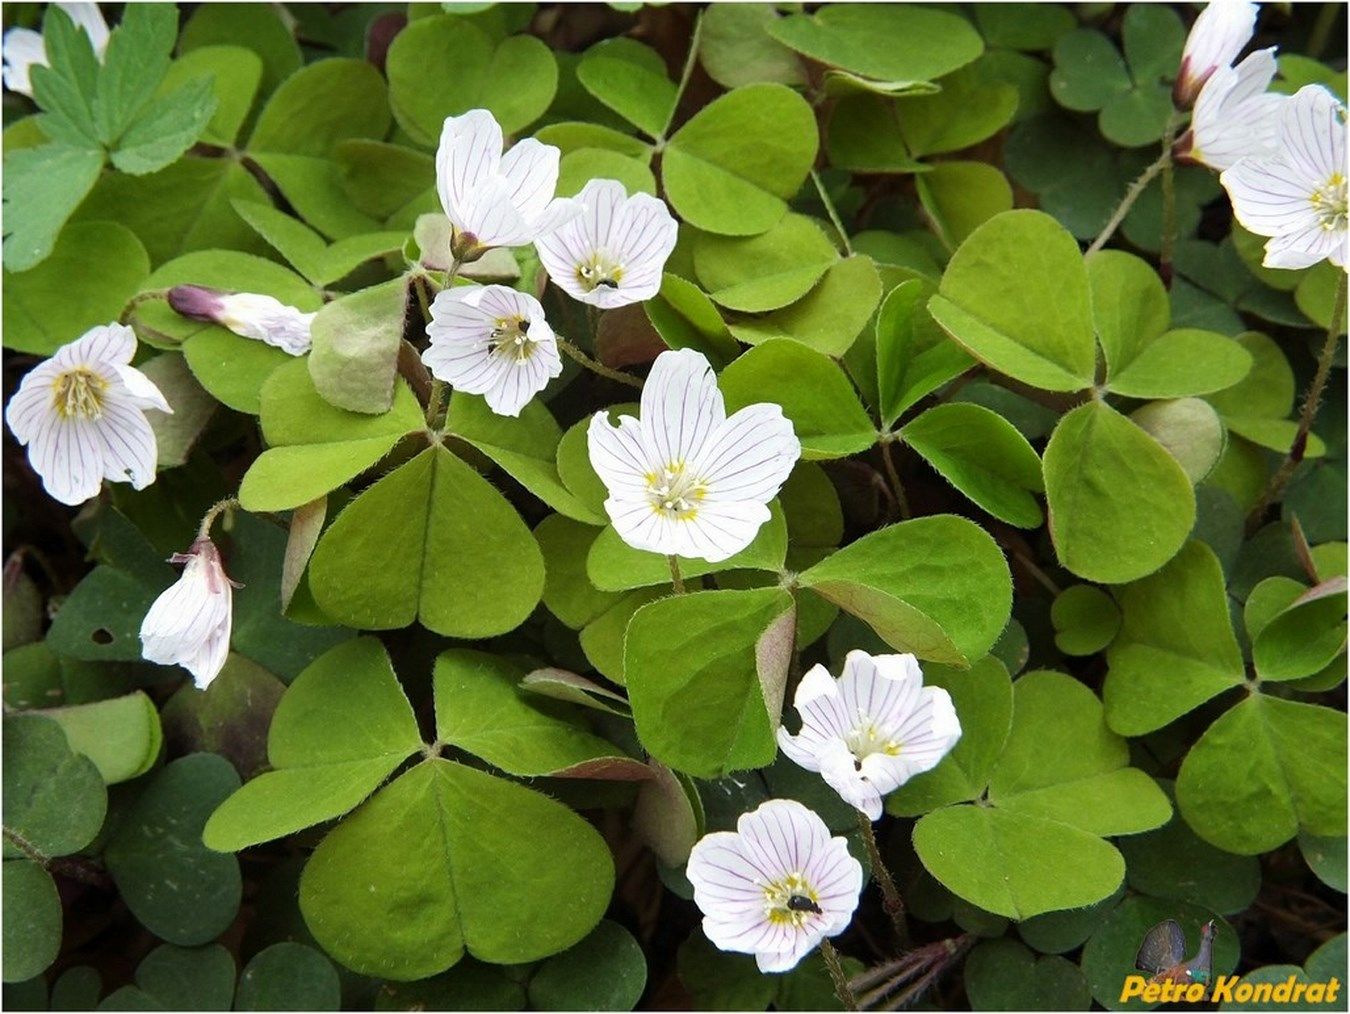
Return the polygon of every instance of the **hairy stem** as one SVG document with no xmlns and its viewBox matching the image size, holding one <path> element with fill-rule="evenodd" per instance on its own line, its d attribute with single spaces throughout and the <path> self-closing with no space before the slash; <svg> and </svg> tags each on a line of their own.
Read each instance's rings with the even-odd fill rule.
<svg viewBox="0 0 1350 1014">
<path fill-rule="evenodd" d="M 836 995 L 846 1010 L 855 1011 L 860 1009 L 857 999 L 850 987 L 838 953 L 828 939 L 822 939 L 819 946 L 821 952 L 833 983 Z"/>
<path fill-rule="evenodd" d="M 202 539 L 209 538 L 211 528 L 218 517 L 227 511 L 239 506 L 238 499 L 231 497 L 217 502 L 211 507 L 203 518 L 199 527 L 198 538 Z"/>
<path fill-rule="evenodd" d="M 1173 254 L 1176 236 L 1176 210 L 1173 148 L 1179 123 L 1178 115 L 1174 114 L 1169 117 L 1162 141 L 1162 151 L 1160 157 L 1163 163 L 1161 172 L 1162 214 L 1159 260 L 1159 272 L 1167 288 L 1171 288 Z"/>
<path fill-rule="evenodd" d="M 663 142 L 668 135 L 681 100 L 692 76 L 693 70 L 697 60 L 701 40 L 702 22 L 702 10 L 696 15 L 689 48 L 678 85 L 676 94 L 670 108 L 670 112 L 658 138 L 658 142 Z"/>
<path fill-rule="evenodd" d="M 1330 320 L 1323 346 L 1318 358 L 1316 371 L 1305 394 L 1294 439 L 1288 452 L 1247 517 L 1246 530 L 1249 535 L 1259 528 L 1268 508 L 1280 498 L 1298 466 L 1305 456 L 1307 440 L 1316 417 L 1340 340 L 1340 329 L 1347 307 L 1347 273 L 1338 270 L 1338 281 Z"/>
<path fill-rule="evenodd" d="M 872 868 L 872 874 L 882 892 L 884 908 L 891 921 L 897 937 L 903 947 L 909 947 L 909 935 L 905 915 L 904 903 L 881 854 L 875 835 L 872 822 L 868 815 L 859 810 L 857 814 L 857 821 Z"/>
<path fill-rule="evenodd" d="M 611 368 L 592 358 L 571 342 L 557 335 L 556 339 L 558 347 L 567 355 L 583 367 L 599 375 L 624 384 L 639 390 L 643 387 L 642 381 L 631 375 Z"/>
<path fill-rule="evenodd" d="M 1172 159 L 1170 143 L 1156 161 L 1147 167 L 1144 171 L 1128 188 L 1122 200 L 1103 229 L 1085 252 L 1090 255 L 1100 250 L 1108 242 L 1138 199 L 1157 175 L 1163 170 L 1164 166 L 1170 166 Z"/>
<path fill-rule="evenodd" d="M 881 445 L 883 461 L 893 497 L 901 518 L 907 520 L 913 516 L 893 457 L 892 446 L 894 440 L 882 440 Z"/>
<path fill-rule="evenodd" d="M 672 554 L 667 556 L 671 577 L 673 589 L 676 594 L 684 594 L 686 590 L 682 577 L 677 557 Z"/>
</svg>

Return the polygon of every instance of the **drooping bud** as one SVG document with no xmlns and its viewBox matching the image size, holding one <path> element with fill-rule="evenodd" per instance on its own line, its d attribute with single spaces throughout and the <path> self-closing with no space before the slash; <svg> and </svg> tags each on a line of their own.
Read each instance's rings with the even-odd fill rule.
<svg viewBox="0 0 1350 1014">
<path fill-rule="evenodd" d="M 144 618 L 140 631 L 143 658 L 166 665 L 179 664 L 193 673 L 195 685 L 204 690 L 222 670 L 228 656 L 232 625 L 232 595 L 235 584 L 225 573 L 218 550 L 209 537 L 197 538 L 187 553 L 174 554 L 169 562 L 186 564 L 180 578 L 156 599 Z"/>
<path fill-rule="evenodd" d="M 295 356 L 304 355 L 311 347 L 310 325 L 316 314 L 303 312 L 268 295 L 252 293 L 227 293 L 199 285 L 177 285 L 168 291 L 167 299 L 171 307 L 182 316 L 216 323 L 243 337 L 262 341 Z"/>
</svg>

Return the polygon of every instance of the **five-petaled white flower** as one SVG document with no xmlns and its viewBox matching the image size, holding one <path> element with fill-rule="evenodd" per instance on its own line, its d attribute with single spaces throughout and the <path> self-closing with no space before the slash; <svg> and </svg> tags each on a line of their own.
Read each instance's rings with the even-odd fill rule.
<svg viewBox="0 0 1350 1014">
<path fill-rule="evenodd" d="M 204 690 L 220 672 L 227 659 L 231 637 L 233 588 L 238 586 L 225 574 L 217 548 L 208 536 L 197 538 L 187 553 L 172 555 L 170 562 L 186 564 L 180 578 L 157 598 L 145 616 L 140 631 L 143 657 L 149 661 L 166 665 L 179 664 L 191 672 L 196 686 Z"/>
<path fill-rule="evenodd" d="M 844 837 L 833 837 L 819 816 L 797 801 L 774 799 L 739 817 L 736 832 L 714 832 L 703 837 L 692 849 L 685 872 L 694 889 L 694 900 L 704 915 L 703 930 L 708 939 L 721 950 L 755 955 L 762 972 L 784 972 L 791 969 L 825 938 L 837 935 L 849 926 L 863 885 L 862 865 L 850 855 Z"/>
<path fill-rule="evenodd" d="M 1178 156 L 1220 171 L 1229 168 L 1242 158 L 1268 156 L 1276 151 L 1278 117 L 1282 105 L 1290 99 L 1287 95 L 1266 91 L 1277 71 L 1275 47 L 1250 53 L 1237 67 L 1224 67 L 1215 72 L 1203 86 L 1196 101 L 1189 129 L 1177 143 L 1176 152 Z"/>
<path fill-rule="evenodd" d="M 662 200 L 641 192 L 628 197 L 622 184 L 614 180 L 593 178 L 575 198 L 582 207 L 581 214 L 535 244 L 542 263 L 552 281 L 576 299 L 606 309 L 647 300 L 660 290 L 664 265 L 677 241 L 677 224 Z"/>
<path fill-rule="evenodd" d="M 797 687 L 793 705 L 801 718 L 801 731 L 793 736 L 780 726 L 777 740 L 787 756 L 804 768 L 818 772 L 843 799 L 875 820 L 882 814 L 882 798 L 916 775 L 934 768 L 959 740 L 962 731 L 949 694 L 942 687 L 925 687 L 919 663 L 912 654 L 872 656 L 860 649 L 848 652 L 841 677 L 837 682 L 821 664 L 807 672 Z"/>
<path fill-rule="evenodd" d="M 5 410 L 6 421 L 21 445 L 27 445 L 29 462 L 41 478 L 47 493 L 64 504 L 77 505 L 98 494 L 103 480 L 131 483 L 134 489 L 143 489 L 156 479 L 157 441 L 145 411 L 173 412 L 162 393 L 143 373 L 129 365 L 137 347 L 135 333 L 128 327 L 114 323 L 96 326 L 26 374 Z"/>
<path fill-rule="evenodd" d="M 771 517 L 768 506 L 801 454 L 792 424 L 776 404 L 760 403 L 746 406 L 728 418 L 712 367 L 698 351 L 685 349 L 660 353 L 642 389 L 639 419 L 624 415 L 616 428 L 603 411 L 593 417 L 588 430 L 589 460 L 609 491 L 604 506 L 621 539 L 637 549 L 716 562 L 730 557 L 750 544 L 760 527 Z"/>
<path fill-rule="evenodd" d="M 560 157 L 559 149 L 530 138 L 522 139 L 503 154 L 503 133 L 490 111 L 477 109 L 445 119 L 436 157 L 437 188 L 441 203 L 453 226 L 452 255 L 460 261 L 472 261 L 491 247 L 523 246 L 556 229 L 579 211 L 579 206 L 571 199 L 555 199 Z"/>
<path fill-rule="evenodd" d="M 1243 158 L 1220 176 L 1229 195 L 1236 219 L 1249 231 L 1270 238 L 1265 248 L 1264 266 L 1291 269 L 1310 267 L 1326 258 L 1343 269 L 1347 262 L 1347 222 L 1346 111 L 1329 91 L 1318 85 L 1307 85 L 1281 106 L 1278 121 L 1277 151 L 1272 156 Z"/>
<path fill-rule="evenodd" d="M 253 293 L 228 293 L 197 285 L 177 285 L 169 290 L 167 300 L 176 312 L 189 318 L 214 322 L 243 337 L 258 340 L 278 348 L 293 356 L 303 355 L 311 349 L 311 324 L 317 312 L 303 312 L 268 295 Z"/>
<path fill-rule="evenodd" d="M 513 417 L 563 369 L 555 336 L 546 320 L 541 304 L 532 296 L 501 285 L 451 287 L 440 292 L 433 302 L 427 332 L 431 343 L 421 357 L 434 376 L 461 391 L 482 395 L 494 413 Z"/>
<path fill-rule="evenodd" d="M 6 89 L 32 97 L 31 71 L 34 66 L 49 66 L 42 34 L 31 29 L 16 27 L 5 31 L 0 49 L 3 54 L 3 84 Z M 109 29 L 96 3 L 73 3 L 63 2 L 56 5 L 69 16 L 77 28 L 82 28 L 87 36 L 97 58 L 101 61 L 109 40 Z"/>
<path fill-rule="evenodd" d="M 1259 5 L 1245 0 L 1212 0 L 1196 19 L 1187 38 L 1173 92 L 1174 101 L 1178 108 L 1187 109 L 1193 104 L 1206 81 L 1219 69 L 1229 67 L 1253 36 Z"/>
</svg>

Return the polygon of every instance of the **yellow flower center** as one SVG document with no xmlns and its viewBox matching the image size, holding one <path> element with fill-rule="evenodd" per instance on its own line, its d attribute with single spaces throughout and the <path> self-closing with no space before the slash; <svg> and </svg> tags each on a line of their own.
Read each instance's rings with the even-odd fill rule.
<svg viewBox="0 0 1350 1014">
<path fill-rule="evenodd" d="M 707 483 L 687 469 L 685 461 L 676 461 L 668 464 L 658 473 L 648 473 L 646 477 L 648 498 L 654 512 L 675 520 L 691 520 L 696 516 L 699 504 L 703 501 L 708 491 Z"/>
<path fill-rule="evenodd" d="M 510 359 L 518 363 L 522 363 L 530 359 L 535 351 L 535 346 L 528 336 L 529 323 L 523 317 L 498 318 L 488 340 L 489 353 Z"/>
<path fill-rule="evenodd" d="M 1309 199 L 1320 220 L 1321 227 L 1327 231 L 1336 231 L 1345 230 L 1347 226 L 1347 180 L 1344 174 L 1338 171 L 1332 174 L 1324 183 L 1313 192 Z"/>
<path fill-rule="evenodd" d="M 588 292 L 600 287 L 617 288 L 624 274 L 624 268 L 602 252 L 597 252 L 588 260 L 578 265 L 576 269 L 577 278 L 582 287 Z"/>
<path fill-rule="evenodd" d="M 95 419 L 101 417 L 104 392 L 108 385 L 106 380 L 94 371 L 84 367 L 77 367 L 61 373 L 54 380 L 52 386 L 53 404 L 60 418 Z"/>
<path fill-rule="evenodd" d="M 766 916 L 771 923 L 801 928 L 811 916 L 821 914 L 818 894 L 801 872 L 797 871 L 773 881 L 763 887 Z"/>
<path fill-rule="evenodd" d="M 882 729 L 869 717 L 860 715 L 858 724 L 845 735 L 845 743 L 859 762 L 870 755 L 880 753 L 889 756 L 898 756 L 901 752 L 902 744 L 889 735 L 886 730 Z"/>
</svg>

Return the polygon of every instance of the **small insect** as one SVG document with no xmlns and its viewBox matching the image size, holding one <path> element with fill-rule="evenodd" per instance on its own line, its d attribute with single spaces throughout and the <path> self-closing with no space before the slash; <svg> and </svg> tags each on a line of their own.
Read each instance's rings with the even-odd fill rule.
<svg viewBox="0 0 1350 1014">
<path fill-rule="evenodd" d="M 1209 983 L 1212 978 L 1212 946 L 1216 923 L 1211 920 L 1201 928 L 1200 946 L 1196 956 L 1188 961 L 1184 959 L 1185 939 L 1182 929 L 1174 920 L 1165 920 L 1149 930 L 1136 956 L 1136 966 L 1152 975 L 1151 983 Z"/>
<path fill-rule="evenodd" d="M 823 914 L 822 910 L 815 901 L 806 896 L 799 894 L 791 894 L 786 903 L 786 906 L 790 911 Z"/>
<path fill-rule="evenodd" d="M 602 277 L 596 281 L 595 285 L 606 287 L 612 289 L 617 289 L 619 286 L 618 282 L 612 279 L 606 277 Z"/>
</svg>

